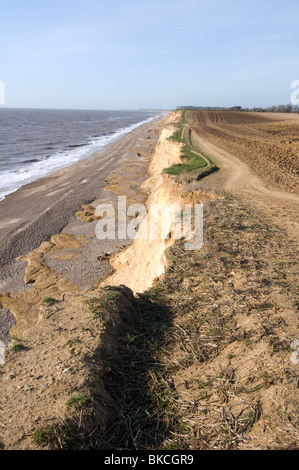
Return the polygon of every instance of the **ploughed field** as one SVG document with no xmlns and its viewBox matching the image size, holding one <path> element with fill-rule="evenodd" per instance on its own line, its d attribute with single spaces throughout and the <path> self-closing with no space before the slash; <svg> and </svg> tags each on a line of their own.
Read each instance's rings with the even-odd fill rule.
<svg viewBox="0 0 299 470">
<path fill-rule="evenodd" d="M 191 139 L 193 131 L 200 137 L 208 141 L 243 160 L 260 176 L 293 193 L 299 193 L 298 177 L 299 173 L 299 116 L 292 114 L 286 117 L 286 114 L 276 115 L 228 111 L 206 111 L 192 110 Z"/>
</svg>

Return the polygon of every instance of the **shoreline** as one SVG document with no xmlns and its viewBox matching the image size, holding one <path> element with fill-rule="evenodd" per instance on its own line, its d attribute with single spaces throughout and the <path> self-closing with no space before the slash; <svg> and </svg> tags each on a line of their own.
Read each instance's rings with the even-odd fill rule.
<svg viewBox="0 0 299 470">
<path fill-rule="evenodd" d="M 96 154 L 106 151 L 112 144 L 139 127 L 153 121 L 161 116 L 157 115 L 143 120 L 134 124 L 131 124 L 126 127 L 122 127 L 112 132 L 111 134 L 99 136 L 77 145 L 70 145 L 68 149 L 64 148 L 58 149 L 53 153 L 42 159 L 37 158 L 35 161 L 39 163 L 40 167 L 36 168 L 30 167 L 24 172 L 25 167 L 21 168 L 21 179 L 19 182 L 15 181 L 11 189 L 4 189 L 11 178 L 16 179 L 15 171 L 11 169 L 4 170 L 1 176 L 1 181 L 4 185 L 0 192 L 0 202 L 8 196 L 23 187 L 42 178 L 50 176 L 57 171 L 67 168 L 72 165 L 91 158 Z M 78 154 L 78 148 L 84 151 Z M 6 175 L 6 179 L 2 180 L 2 175 Z M 12 184 L 9 182 L 8 187 Z"/>
<path fill-rule="evenodd" d="M 38 179 L 23 186 L 16 191 L 6 196 L 4 200 L 0 201 L 0 265 L 2 269 L 17 257 L 37 247 L 39 243 L 48 239 L 51 235 L 61 232 L 74 213 L 81 208 L 81 204 L 88 204 L 98 199 L 109 173 L 117 169 L 118 162 L 127 154 L 135 144 L 135 139 L 142 139 L 142 134 L 146 135 L 147 129 L 164 119 L 160 117 L 135 129 L 114 143 L 109 145 L 107 149 L 100 153 L 95 153 L 90 157 L 56 171 L 47 176 Z M 24 247 L 19 238 L 26 236 L 26 232 L 30 238 Z M 46 226 L 41 226 L 42 221 L 46 222 Z M 31 230 L 33 224 L 35 230 Z"/>
<path fill-rule="evenodd" d="M 116 197 L 115 182 L 118 178 L 123 191 L 132 202 L 144 202 L 146 196 L 139 187 L 146 178 L 149 159 L 158 141 L 158 128 L 166 116 L 162 116 L 140 126 L 124 136 L 101 153 L 55 172 L 49 176 L 30 183 L 7 196 L 0 204 L 1 223 L 0 228 L 0 266 L 0 340 L 9 343 L 9 331 L 12 326 L 15 336 L 37 322 L 39 307 L 44 298 L 64 296 L 64 291 L 85 292 L 97 286 L 102 279 L 109 275 L 112 270 L 104 253 L 112 253 L 128 245 L 131 241 L 119 240 L 97 240 L 94 233 L 96 222 L 93 216 L 86 224 L 84 213 L 88 208 L 92 210 L 101 202 L 115 203 Z M 46 246 L 45 252 L 41 247 Z"/>
</svg>

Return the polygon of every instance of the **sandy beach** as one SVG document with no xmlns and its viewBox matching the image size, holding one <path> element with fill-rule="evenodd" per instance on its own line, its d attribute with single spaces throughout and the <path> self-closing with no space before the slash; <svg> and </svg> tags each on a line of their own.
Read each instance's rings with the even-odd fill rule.
<svg viewBox="0 0 299 470">
<path fill-rule="evenodd" d="M 35 250 L 44 242 L 52 241 L 53 251 L 46 249 L 42 257 L 42 267 L 50 270 L 46 276 L 49 280 L 53 273 L 66 281 L 66 290 L 85 291 L 90 289 L 111 272 L 108 255 L 128 244 L 127 240 L 98 240 L 95 236 L 96 221 L 94 215 L 94 209 L 101 202 L 116 203 L 117 195 L 126 195 L 130 202 L 144 202 L 146 195 L 141 193 L 139 189 L 141 184 L 147 176 L 148 160 L 156 145 L 161 117 L 139 127 L 112 144 L 101 153 L 94 154 L 90 157 L 22 187 L 17 191 L 7 196 L 0 204 L 0 301 L 0 340 L 9 343 L 9 331 L 15 320 L 8 307 L 12 296 L 15 311 L 22 310 L 22 316 L 27 309 L 29 325 L 36 320 L 36 305 L 42 298 L 55 294 L 55 289 L 49 290 L 49 282 L 39 284 L 36 280 L 26 278 L 25 274 L 28 263 L 26 255 Z M 32 290 L 39 290 L 38 300 Z M 16 308 L 16 302 L 22 304 Z M 56 238 L 61 233 L 60 239 Z"/>
</svg>

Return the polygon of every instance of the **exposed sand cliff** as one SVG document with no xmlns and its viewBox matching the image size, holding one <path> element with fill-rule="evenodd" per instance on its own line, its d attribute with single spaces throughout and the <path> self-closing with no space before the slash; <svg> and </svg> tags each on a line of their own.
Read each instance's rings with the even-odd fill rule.
<svg viewBox="0 0 299 470">
<path fill-rule="evenodd" d="M 124 284 L 130 288 L 135 292 L 142 292 L 151 286 L 154 279 L 160 276 L 165 271 L 165 266 L 164 251 L 173 243 L 173 239 L 170 235 L 169 239 L 164 239 L 160 237 L 156 239 L 150 240 L 143 238 L 136 238 L 128 248 L 112 257 L 110 263 L 115 271 L 113 275 L 108 277 L 101 285 L 117 285 Z M 172 125 L 167 124 L 167 121 L 176 119 L 176 114 L 172 113 L 161 130 L 158 142 L 149 167 L 149 173 L 150 177 L 142 185 L 141 189 L 147 192 L 149 196 L 146 203 L 148 211 L 147 216 L 141 223 L 139 232 L 147 233 L 150 222 L 150 207 L 155 205 L 159 209 L 175 202 L 182 206 L 183 202 L 180 185 L 176 184 L 168 175 L 163 174 L 163 169 L 180 161 L 180 151 L 181 145 L 168 140 L 175 130 Z M 173 220 L 169 218 L 169 233 L 171 233 Z"/>
</svg>

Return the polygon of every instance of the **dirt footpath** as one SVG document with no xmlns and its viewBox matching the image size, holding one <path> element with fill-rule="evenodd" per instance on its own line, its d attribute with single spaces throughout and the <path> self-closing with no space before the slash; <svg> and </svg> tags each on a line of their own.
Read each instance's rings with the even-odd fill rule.
<svg viewBox="0 0 299 470">
<path fill-rule="evenodd" d="M 211 111 L 193 111 L 193 118 L 194 124 L 192 128 L 198 136 L 212 143 L 218 147 L 232 154 L 248 164 L 255 172 L 259 176 L 290 192 L 298 194 L 299 156 L 299 114 L 289 114 L 287 120 L 285 114 L 268 119 L 268 113 L 254 113 Z"/>
<path fill-rule="evenodd" d="M 299 234 L 298 214 L 299 204 L 298 187 L 299 189 L 299 115 L 274 114 L 269 117 L 263 113 L 211 112 L 193 111 L 192 142 L 218 165 L 221 171 L 217 174 L 211 175 L 208 179 L 219 187 L 245 199 L 255 206 L 266 210 L 268 215 L 272 217 L 274 223 L 278 223 L 293 237 L 297 238 Z"/>
</svg>

